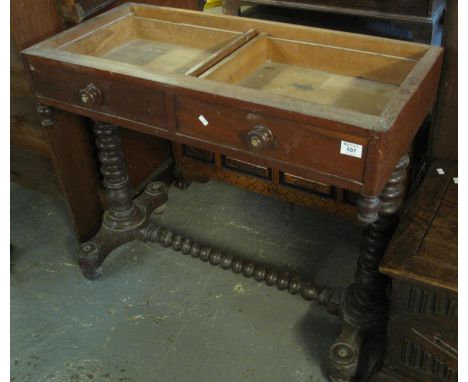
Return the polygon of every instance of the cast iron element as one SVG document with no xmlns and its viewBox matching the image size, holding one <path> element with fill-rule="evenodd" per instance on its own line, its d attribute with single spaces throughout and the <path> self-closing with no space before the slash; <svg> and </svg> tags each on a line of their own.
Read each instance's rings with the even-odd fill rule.
<svg viewBox="0 0 468 382">
<path fill-rule="evenodd" d="M 389 303 L 386 295 L 387 277 L 378 271 L 378 267 L 398 223 L 397 213 L 401 207 L 404 195 L 406 175 L 409 158 L 405 155 L 397 164 L 381 195 L 382 202 L 378 211 L 379 216 L 377 220 L 369 224 L 364 228 L 355 278 L 355 283 L 349 286 L 341 296 L 340 309 L 340 317 L 342 321 L 342 332 L 330 349 L 329 358 L 329 375 L 331 380 L 335 382 L 350 381 L 356 376 L 360 350 L 363 343 L 373 336 L 385 331 L 388 314 Z"/>
<path fill-rule="evenodd" d="M 102 96 L 100 90 L 96 87 L 94 83 L 89 83 L 86 88 L 82 89 L 79 93 L 80 99 L 82 103 L 88 106 L 93 106 L 97 105 L 101 102 L 102 98 Z"/>
<path fill-rule="evenodd" d="M 148 224 L 148 219 L 153 211 L 163 212 L 167 198 L 167 188 L 163 183 L 157 182 L 149 184 L 144 192 L 134 200 L 132 200 L 127 171 L 117 126 L 97 122 L 93 128 L 97 138 L 96 142 L 99 150 L 99 159 L 101 163 L 101 172 L 104 178 L 103 182 L 109 203 L 109 207 L 104 214 L 101 228 L 94 238 L 80 246 L 79 263 L 84 275 L 88 278 L 93 279 L 100 276 L 102 263 L 111 251 L 125 243 L 135 240 L 138 230 Z"/>
<path fill-rule="evenodd" d="M 272 131 L 269 128 L 259 125 L 254 127 L 254 129 L 250 131 L 247 135 L 247 142 L 250 148 L 257 150 L 262 150 L 267 148 L 273 144 L 274 138 Z"/>
<path fill-rule="evenodd" d="M 320 286 L 313 282 L 301 280 L 298 276 L 290 276 L 288 272 L 282 272 L 267 266 L 253 263 L 238 256 L 233 256 L 222 252 L 209 246 L 202 245 L 195 241 L 182 235 L 176 235 L 168 230 L 153 224 L 149 224 L 139 230 L 138 239 L 160 244 L 164 247 L 170 247 L 174 250 L 209 263 L 215 266 L 219 265 L 222 269 L 226 270 L 230 269 L 237 274 L 242 274 L 248 278 L 253 278 L 259 282 L 264 282 L 270 286 L 274 285 L 280 290 L 286 290 L 293 295 L 300 294 L 304 299 L 317 301 L 321 305 L 325 306 L 330 313 L 338 314 L 339 295 L 338 291 L 327 287 Z"/>
</svg>

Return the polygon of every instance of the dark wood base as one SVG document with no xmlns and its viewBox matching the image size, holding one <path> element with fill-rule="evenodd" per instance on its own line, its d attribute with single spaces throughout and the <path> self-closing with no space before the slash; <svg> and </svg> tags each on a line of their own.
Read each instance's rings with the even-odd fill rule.
<svg viewBox="0 0 468 382">
<path fill-rule="evenodd" d="M 97 121 L 94 128 L 108 206 L 104 214 L 101 228 L 94 238 L 80 246 L 79 263 L 85 277 L 95 279 L 101 275 L 103 262 L 112 251 L 123 244 L 135 240 L 157 243 L 198 259 L 256 280 L 300 296 L 309 301 L 315 301 L 326 308 L 329 313 L 340 316 L 342 324 L 342 332 L 330 349 L 328 369 L 331 380 L 338 382 L 351 381 L 357 376 L 361 347 L 367 341 L 385 330 L 389 304 L 386 296 L 387 278 L 378 272 L 378 266 L 397 224 L 397 213 L 401 205 L 405 188 L 406 170 L 409 161 L 407 155 L 400 160 L 380 196 L 362 196 L 358 204 L 358 217 L 365 225 L 355 279 L 355 283 L 344 290 L 319 285 L 312 281 L 304 281 L 297 277 L 262 264 L 256 264 L 248 260 L 225 253 L 151 223 L 149 219 L 152 212 L 160 213 L 164 211 L 168 195 L 166 186 L 160 182 L 151 183 L 142 194 L 133 200 L 118 127 Z M 52 119 L 45 121 L 53 125 Z M 47 111 L 46 117 L 52 114 Z"/>
<path fill-rule="evenodd" d="M 397 217 L 394 215 L 389 217 L 381 217 L 375 222 L 370 224 L 364 229 L 361 247 L 361 255 L 358 261 L 358 268 L 356 272 L 356 281 L 345 290 L 340 300 L 340 316 L 342 323 L 342 332 L 330 349 L 329 360 L 330 379 L 335 382 L 350 381 L 357 375 L 360 351 L 364 343 L 385 331 L 388 316 L 389 302 L 385 293 L 388 278 L 377 271 L 378 266 L 397 224 Z"/>
</svg>

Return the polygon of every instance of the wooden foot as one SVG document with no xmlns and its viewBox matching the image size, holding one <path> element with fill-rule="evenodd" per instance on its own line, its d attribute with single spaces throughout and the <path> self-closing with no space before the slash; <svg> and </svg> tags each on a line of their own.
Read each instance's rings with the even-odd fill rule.
<svg viewBox="0 0 468 382">
<path fill-rule="evenodd" d="M 174 171 L 174 177 L 175 179 L 173 185 L 177 188 L 183 190 L 187 190 L 191 183 L 191 181 L 187 179 L 184 175 L 182 171 L 180 171 L 177 167 Z"/>
</svg>

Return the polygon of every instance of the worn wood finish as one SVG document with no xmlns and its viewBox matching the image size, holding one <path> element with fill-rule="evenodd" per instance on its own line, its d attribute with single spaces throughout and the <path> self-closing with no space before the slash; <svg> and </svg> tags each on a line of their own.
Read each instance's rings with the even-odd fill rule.
<svg viewBox="0 0 468 382">
<path fill-rule="evenodd" d="M 207 105 L 197 100 L 183 97 L 177 97 L 175 102 L 177 125 L 176 136 L 179 141 L 202 141 L 203 147 L 210 148 L 214 145 L 219 148 L 235 151 L 248 149 L 247 134 L 257 125 L 269 127 L 273 132 L 275 143 L 271 147 L 249 155 L 250 162 L 280 169 L 284 171 L 292 167 L 298 175 L 310 176 L 311 179 L 320 178 L 322 173 L 334 174 L 336 179 L 333 183 L 341 183 L 341 179 L 350 179 L 348 187 L 352 188 L 353 184 L 362 182 L 364 174 L 364 164 L 355 158 L 342 155 L 335 149 L 340 145 L 340 140 L 347 140 L 363 145 L 363 150 L 366 150 L 367 142 L 363 138 L 359 139 L 343 134 L 337 136 L 318 129 L 311 128 L 304 124 L 295 124 L 285 120 L 274 119 L 267 116 L 214 104 Z M 198 117 L 201 113 L 210 123 L 202 129 Z M 325 162 L 319 163 L 324 156 L 330 158 Z M 311 150 L 312 145 L 315 149 Z"/>
<path fill-rule="evenodd" d="M 387 329 L 387 348 L 383 369 L 373 378 L 372 382 L 422 381 L 435 382 L 458 382 L 458 297 L 456 293 L 452 293 L 423 284 L 405 281 L 401 279 L 394 279 L 392 285 L 392 308 Z"/>
<path fill-rule="evenodd" d="M 458 298 L 457 293 L 430 286 L 426 283 L 420 283 L 393 277 L 391 302 L 392 306 L 387 331 L 387 349 L 383 369 L 372 378 L 372 382 L 422 381 L 435 382 L 456 382 L 458 378 Z"/>
<path fill-rule="evenodd" d="M 441 50 L 437 48 L 391 41 L 363 36 L 361 42 L 353 35 L 334 32 L 338 41 L 330 46 L 321 48 L 331 61 L 320 69 L 332 72 L 347 70 L 348 75 L 361 77 L 362 73 L 334 65 L 344 53 L 354 62 L 364 53 L 371 63 L 374 58 L 376 67 L 370 69 L 369 76 L 384 82 L 386 74 L 380 70 L 387 67 L 389 58 L 396 65 L 408 65 L 409 74 L 397 81 L 399 85 L 378 116 L 270 93 L 266 97 L 264 91 L 190 77 L 175 73 L 156 73 L 138 63 L 134 65 L 106 59 L 102 56 L 77 54 L 69 51 L 84 44 L 92 53 L 97 40 L 92 38 L 95 28 L 98 34 L 110 24 L 112 28 L 133 16 L 135 25 L 148 22 L 147 18 L 170 14 L 180 22 L 193 22 L 202 34 L 205 24 L 224 27 L 215 33 L 220 39 L 211 40 L 220 54 L 223 50 L 219 44 L 230 42 L 228 35 L 251 25 L 251 21 L 223 16 L 214 16 L 179 10 L 168 11 L 164 8 L 134 5 L 130 4 L 104 14 L 91 21 L 78 26 L 26 51 L 35 83 L 35 88 L 41 102 L 85 115 L 205 149 L 210 149 L 246 161 L 262 161 L 266 165 L 285 171 L 308 177 L 312 180 L 350 189 L 370 195 L 379 194 L 399 157 L 408 151 L 412 140 L 433 102 L 441 63 Z M 321 154 L 314 160 L 287 162 L 281 152 L 283 143 L 285 154 L 294 148 L 287 140 L 288 131 L 296 124 L 309 126 L 314 137 L 327 137 L 321 146 L 341 161 L 345 161 L 346 174 L 340 172 L 335 160 L 327 159 Z M 164 94 L 164 107 L 151 106 L 152 115 L 143 115 L 140 110 L 148 106 L 128 107 L 123 111 L 115 106 L 113 86 L 121 82 L 138 85 L 133 87 L 137 93 L 146 89 L 156 96 Z M 323 31 L 274 23 L 255 21 L 259 33 L 269 29 L 273 39 L 289 36 L 296 27 L 298 33 L 297 46 L 317 47 L 310 40 L 323 38 Z M 278 137 L 275 148 L 258 155 L 242 142 L 242 135 L 260 123 L 272 124 L 273 135 Z M 97 105 L 83 105 L 75 94 L 92 81 L 110 101 Z M 364 145 L 361 160 L 339 154 L 339 144 L 342 139 Z M 369 42 L 381 41 L 380 52 L 385 48 L 386 55 L 375 53 L 373 43 L 369 51 L 348 50 L 349 44 L 356 46 Z M 205 129 L 196 129 L 196 118 L 203 112 L 213 120 Z M 225 121 L 219 118 L 216 110 L 222 110 L 230 116 L 228 123 L 235 123 L 238 132 L 223 128 Z M 67 84 L 77 84 L 64 88 L 63 79 L 55 81 L 51 74 L 56 72 L 68 79 Z M 227 134 L 225 140 L 211 141 L 208 131 L 213 131 L 214 136 Z M 305 160 L 308 145 L 304 143 L 303 148 L 296 153 Z M 214 66 L 223 65 L 237 54 L 238 50 Z M 165 119 L 154 120 L 160 113 L 165 113 Z M 171 23 L 167 19 L 163 22 L 156 19 L 149 23 Z M 173 23 L 174 31 L 186 28 Z M 294 59 L 296 53 L 286 54 L 286 59 Z M 348 36 L 352 36 L 347 43 L 337 44 Z M 175 122 L 171 111 L 178 108 Z M 283 126 L 275 126 L 279 118 Z"/>
<path fill-rule="evenodd" d="M 375 376 L 375 381 L 410 381 L 423 380 L 432 382 L 449 381 L 457 381 L 458 365 L 458 269 L 457 265 L 458 239 L 457 230 L 458 186 L 452 179 L 457 176 L 457 163 L 449 161 L 434 161 L 431 166 L 419 190 L 409 202 L 401 218 L 401 222 L 380 265 L 380 271 L 392 278 L 391 308 L 389 325 L 387 330 L 388 342 L 383 370 Z M 445 174 L 439 174 L 437 169 L 442 169 Z"/>
<path fill-rule="evenodd" d="M 441 61 L 441 49 L 333 32 L 326 38 L 323 31 L 266 22 L 255 22 L 255 33 L 243 19 L 127 4 L 24 51 L 42 108 L 43 124 L 53 125 L 52 107 L 75 112 L 99 120 L 94 127 L 109 208 L 104 214 L 101 229 L 95 237 L 80 247 L 80 265 L 87 278 L 99 277 L 104 259 L 114 248 L 134 239 L 157 241 L 166 246 L 178 243 L 196 257 L 210 261 L 212 248 L 202 248 L 187 238 L 177 241 L 171 233 L 148 223 L 148 211 L 161 208 L 167 196 L 161 184 L 152 184 L 136 201 L 132 200 L 117 124 L 122 127 L 144 132 L 195 148 L 219 153 L 211 159 L 242 169 L 254 169 L 257 175 L 266 177 L 283 175 L 283 180 L 304 185 L 311 181 L 360 192 L 365 203 L 358 203 L 359 218 L 368 225 L 364 234 L 355 282 L 340 296 L 331 289 L 313 289 L 314 299 L 321 301 L 342 319 L 342 333 L 330 350 L 329 373 L 333 381 L 349 381 L 355 376 L 362 344 L 385 327 L 388 306 L 385 293 L 386 278 L 377 272 L 377 267 L 396 224 L 396 215 L 402 203 L 408 158 L 406 154 L 422 120 L 434 101 Z M 253 88 L 244 85 L 252 70 L 266 64 L 268 60 L 291 69 L 296 67 L 331 74 L 326 80 L 334 80 L 333 76 L 349 76 L 348 88 L 341 87 L 335 97 L 354 97 L 367 84 L 393 87 L 381 106 L 365 112 L 357 104 L 346 109 L 341 101 L 326 104 L 275 92 L 268 88 L 269 77 Z M 304 286 L 301 282 L 278 275 L 272 282 L 296 294 Z M 237 259 L 232 261 L 233 271 L 253 276 L 257 267 Z M 354 156 L 341 153 L 343 142 L 351 142 L 360 147 L 360 153 Z M 238 71 L 232 61 L 253 63 Z M 200 69 L 206 70 L 197 77 L 188 75 Z M 221 258 L 217 256 L 212 259 L 216 264 Z M 270 167 L 279 171 L 270 174 Z M 263 49 L 252 49 L 256 44 Z M 132 98 L 142 99 L 137 104 Z"/>
<path fill-rule="evenodd" d="M 317 92 L 304 91 L 303 86 L 294 88 L 290 86 L 278 88 L 278 85 L 284 85 L 285 82 L 296 84 L 306 82 L 306 76 L 308 76 L 310 87 L 320 83 L 323 78 L 323 74 L 319 71 L 318 81 L 310 81 L 314 73 L 310 70 L 299 68 L 290 72 L 285 71 L 283 66 L 274 64 L 270 66 L 264 66 L 265 70 L 256 70 L 248 79 L 249 84 L 244 81 L 243 86 L 260 87 L 264 87 L 264 82 L 255 80 L 258 77 L 269 76 L 272 80 L 269 85 L 273 91 L 284 90 L 291 95 L 300 98 L 305 96 L 310 97 L 313 93 L 322 102 L 339 102 L 345 107 L 352 107 L 362 100 L 355 95 L 351 97 L 333 97 L 333 92 L 324 95 L 324 89 L 319 88 Z M 216 73 L 211 74 L 212 70 L 208 70 L 202 77 L 217 75 L 223 77 L 229 81 L 236 82 L 242 77 L 246 77 L 246 70 L 253 68 L 258 66 L 258 57 L 264 57 L 266 56 L 258 44 L 250 50 L 255 51 L 257 55 L 251 54 L 247 55 L 243 54 L 231 58 L 228 64 L 218 67 Z M 398 22 L 394 19 L 388 23 L 397 28 L 401 25 L 405 26 L 412 25 L 412 31 L 419 34 L 414 36 L 414 41 L 429 43 L 433 41 L 433 37 L 438 29 L 440 24 L 437 20 L 443 7 L 443 0 L 433 2 L 433 9 L 428 9 L 429 13 L 428 16 L 436 16 L 436 18 L 413 24 L 411 23 Z M 426 159 L 428 128 L 429 123 L 425 124 L 421 129 L 417 139 L 413 144 L 415 151 L 411 150 L 411 173 L 410 180 L 412 187 L 416 187 L 419 183 L 419 178 L 425 169 L 425 164 Z M 355 18 L 351 22 L 351 18 L 347 18 L 349 7 L 358 7 L 360 2 L 345 2 L 342 4 L 333 3 L 335 7 L 331 10 L 340 11 L 340 7 L 346 7 L 345 14 L 342 15 L 341 20 L 346 21 L 352 26 L 360 25 L 367 20 L 372 24 L 376 22 L 385 23 L 380 17 L 384 15 L 392 16 L 383 8 L 389 5 L 389 3 L 378 4 L 380 8 L 379 15 L 374 16 L 367 14 L 368 18 Z M 185 156 L 182 164 L 182 159 L 177 158 L 179 172 L 184 173 L 186 178 L 195 180 L 204 176 L 206 181 L 206 174 L 211 166 L 196 159 L 190 163 L 189 157 Z M 218 179 L 219 176 L 241 187 L 250 187 L 252 182 L 244 180 L 245 174 L 240 175 L 238 172 L 229 173 L 228 169 L 214 171 L 211 169 L 214 178 Z M 314 208 L 325 209 L 329 212 L 336 208 L 335 200 L 342 203 L 344 198 L 339 195 L 343 195 L 343 191 L 337 187 L 336 195 L 329 200 L 325 200 L 321 197 Z M 252 17 L 283 19 L 282 15 L 278 9 L 278 18 L 273 10 L 267 11 L 265 16 L 264 8 L 260 10 L 261 7 L 256 7 L 257 11 L 250 10 L 242 14 L 243 16 Z M 288 189 L 289 201 L 294 201 L 315 200 L 317 196 L 311 195 L 305 199 L 302 193 L 294 195 L 298 190 L 292 189 Z M 374 97 L 369 93 L 365 92 L 361 105 L 367 108 L 372 108 L 375 103 L 381 97 Z M 254 183 L 260 186 L 251 189 L 259 189 L 264 195 L 271 186 L 268 181 L 257 177 Z M 288 22 L 292 22 L 296 24 L 302 24 L 305 22 L 311 26 L 307 18 L 299 17 L 304 13 L 298 12 L 294 13 L 288 12 L 292 15 L 298 15 L 298 18 L 287 18 Z M 346 87 L 347 85 L 343 77 L 335 76 L 336 80 L 332 84 L 334 92 L 342 84 Z M 224 1 L 224 6 L 234 6 L 233 10 L 227 14 L 237 14 L 239 6 L 234 0 Z M 313 6 L 313 2 L 305 2 L 295 1 L 290 5 L 299 7 L 302 5 Z M 316 17 L 317 21 L 323 19 L 319 16 L 324 13 L 318 13 L 306 12 L 309 14 Z M 410 14 L 403 5 L 398 11 L 404 11 L 407 15 L 399 15 L 400 19 Z M 437 139 L 436 143 L 448 138 L 448 135 L 441 134 Z M 269 194 L 281 198 L 285 197 L 282 193 L 278 194 L 272 190 Z M 255 169 L 245 169 L 250 173 L 255 175 Z M 197 177 L 194 173 L 196 168 L 201 174 Z M 451 23 L 445 23 L 446 28 L 450 28 Z M 425 15 L 424 9 L 420 9 L 420 14 Z M 297 81 L 297 77 L 304 74 L 300 81 Z M 322 191 L 310 191 L 321 195 Z M 322 12 L 329 13 L 326 8 Z M 405 5 L 412 7 L 413 3 Z M 350 208 L 347 204 L 343 208 Z M 370 35 L 376 32 L 369 31 Z M 376 91 L 381 90 L 376 87 Z M 272 168 L 272 172 L 277 171 Z M 450 137 L 455 136 L 451 133 Z M 449 16 L 446 14 L 445 19 Z M 215 153 L 212 155 L 220 155 Z M 282 2 L 286 4 L 289 2 Z M 344 201 L 346 204 L 346 197 Z"/>
<path fill-rule="evenodd" d="M 457 176 L 457 164 L 449 161 L 436 161 L 431 167 L 427 174 L 421 189 L 411 201 L 402 218 L 402 222 L 380 267 L 381 271 L 393 277 L 415 280 L 422 283 L 456 292 L 458 280 L 457 269 L 458 215 L 457 211 L 458 201 L 458 185 L 453 182 L 453 177 Z M 437 168 L 442 168 L 446 175 L 438 175 Z"/>
<path fill-rule="evenodd" d="M 209 69 L 220 61 L 225 58 L 243 45 L 250 40 L 258 35 L 258 32 L 253 29 L 239 36 L 229 43 L 225 47 L 221 52 L 215 52 L 211 55 L 205 60 L 189 70 L 184 74 L 197 77 L 201 75 Z"/>
</svg>

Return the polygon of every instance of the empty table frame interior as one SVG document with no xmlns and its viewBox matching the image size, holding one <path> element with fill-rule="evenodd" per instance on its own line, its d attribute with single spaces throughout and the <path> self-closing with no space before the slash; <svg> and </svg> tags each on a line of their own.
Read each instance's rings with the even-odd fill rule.
<svg viewBox="0 0 468 382">
<path fill-rule="evenodd" d="M 422 53 L 418 52 L 412 55 L 400 56 L 312 42 L 273 37 L 255 30 L 242 31 L 191 24 L 189 20 L 168 21 L 133 12 L 129 12 L 89 32 L 61 45 L 57 49 L 78 55 L 96 57 L 125 65 L 137 66 L 155 73 L 173 73 L 193 76 L 268 93 L 274 93 L 284 96 L 376 116 L 381 115 L 401 84 L 416 64 Z"/>
<path fill-rule="evenodd" d="M 373 115 L 380 115 L 391 98 L 416 63 L 414 59 L 399 58 L 377 54 L 372 54 L 309 43 L 272 38 L 262 34 L 206 72 L 200 77 L 213 80 L 274 93 Z"/>
</svg>

